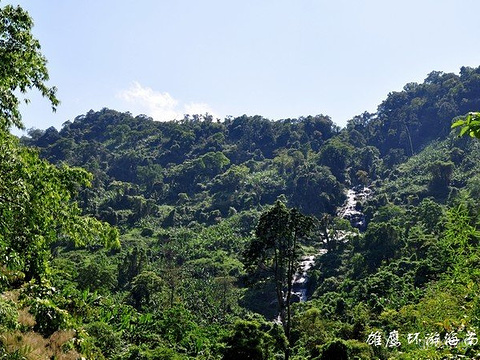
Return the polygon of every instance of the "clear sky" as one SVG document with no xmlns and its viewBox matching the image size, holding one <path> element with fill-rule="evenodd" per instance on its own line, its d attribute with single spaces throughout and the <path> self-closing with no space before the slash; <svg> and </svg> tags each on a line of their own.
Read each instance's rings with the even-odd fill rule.
<svg viewBox="0 0 480 360">
<path fill-rule="evenodd" d="M 40 41 L 43 53 L 49 61 L 50 85 L 58 86 L 58 96 L 62 103 L 55 114 L 51 113 L 48 102 L 36 95 L 30 95 L 32 103 L 22 108 L 25 126 L 43 129 L 53 126 L 60 128 L 62 123 L 91 110 L 99 110 L 103 107 L 151 116 L 157 120 L 181 119 L 185 113 L 211 113 L 218 117 L 258 114 L 273 120 L 319 114 L 329 115 L 336 124 L 344 126 L 347 120 L 366 111 L 374 112 L 390 91 L 400 91 L 407 82 L 422 82 L 432 70 L 458 73 L 461 66 L 480 67 L 480 0 L 470 0 L 181 0 L 1 0 L 0 5 L 19 4 L 28 11 L 35 21 L 34 34 Z"/>
</svg>

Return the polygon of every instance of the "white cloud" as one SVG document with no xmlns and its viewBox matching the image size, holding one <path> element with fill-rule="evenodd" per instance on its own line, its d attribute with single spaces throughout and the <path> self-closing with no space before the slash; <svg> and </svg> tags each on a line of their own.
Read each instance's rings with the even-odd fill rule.
<svg viewBox="0 0 480 360">
<path fill-rule="evenodd" d="M 151 88 L 142 86 L 139 82 L 133 82 L 129 88 L 118 93 L 117 97 L 125 101 L 129 111 L 133 113 L 141 113 L 150 116 L 155 120 L 160 121 L 167 121 L 177 119 L 183 119 L 185 114 L 203 114 L 207 113 L 216 116 L 214 112 L 207 103 L 197 103 L 181 104 L 178 100 L 174 98 L 167 92 L 160 92 L 156 91 Z"/>
</svg>

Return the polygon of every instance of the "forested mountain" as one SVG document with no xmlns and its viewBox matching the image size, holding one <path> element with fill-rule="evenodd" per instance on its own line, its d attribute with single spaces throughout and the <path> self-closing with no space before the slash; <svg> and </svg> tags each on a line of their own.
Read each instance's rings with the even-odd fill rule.
<svg viewBox="0 0 480 360">
<path fill-rule="evenodd" d="M 70 315 L 87 329 L 91 353 L 108 358 L 270 358 L 282 356 L 299 359 L 381 358 L 426 358 L 457 353 L 472 357 L 478 350 L 473 334 L 477 329 L 478 237 L 476 200 L 480 194 L 479 142 L 460 138 L 449 131 L 454 117 L 479 108 L 480 89 L 480 69 L 462 68 L 460 75 L 432 72 L 422 84 L 407 84 L 401 92 L 391 92 L 375 114 L 364 113 L 350 120 L 343 130 L 322 115 L 272 121 L 256 115 L 216 120 L 209 115 L 188 117 L 181 121 L 161 122 L 108 109 L 90 112 L 65 123 L 61 129 L 33 130 L 21 140 L 24 145 L 38 149 L 40 156 L 59 166 L 66 164 L 86 169 L 93 174 L 93 187 L 81 189 L 77 199 L 84 212 L 121 229 L 122 250 L 116 253 L 97 247 L 77 248 L 59 243 L 54 248 L 52 284 L 58 289 L 51 301 L 64 302 L 70 296 L 84 298 L 82 306 L 70 304 Z M 261 214 L 275 220 L 275 201 L 311 217 L 315 228 L 299 240 L 298 256 L 318 254 L 314 268 L 309 271 L 307 301 L 292 305 L 288 330 L 271 322 L 276 316 L 275 287 L 267 275 L 245 267 L 248 256 L 268 256 L 268 240 L 261 249 Z M 364 213 L 367 224 L 360 231 L 336 215 L 345 200 L 347 189 L 367 187 L 373 194 L 357 203 L 355 209 Z M 391 342 L 397 331 L 399 343 Z M 101 296 L 99 303 L 95 303 L 92 297 Z M 85 306 L 91 314 L 82 316 Z"/>
<path fill-rule="evenodd" d="M 299 207 L 303 212 L 318 215 L 327 212 L 333 213 L 342 202 L 344 187 L 369 183 L 382 177 L 395 166 L 422 150 L 433 141 L 447 139 L 453 117 L 478 109 L 480 94 L 480 69 L 462 68 L 459 75 L 432 72 L 422 84 L 410 83 L 400 92 L 391 92 L 375 114 L 364 113 L 350 120 L 345 129 L 339 129 L 328 116 L 321 115 L 273 121 L 257 116 L 245 116 L 216 121 L 210 116 L 187 116 L 183 121 L 157 122 L 143 115 L 134 117 L 130 114 L 107 109 L 78 116 L 73 122 L 67 121 L 59 132 L 53 127 L 46 130 L 32 129 L 23 141 L 27 145 L 40 148 L 41 156 L 54 163 L 66 162 L 71 165 L 84 167 L 95 175 L 94 194 L 84 194 L 84 207 L 90 212 L 115 224 L 131 221 L 157 211 L 157 206 L 174 206 L 181 200 L 191 212 L 184 220 L 206 222 L 213 212 L 227 218 L 229 210 L 239 211 L 271 203 L 281 194 L 285 195 L 289 205 Z M 112 197 L 113 188 L 130 196 L 139 196 L 145 198 L 136 205 L 143 209 L 127 219 L 114 211 L 131 207 L 125 196 Z"/>
<path fill-rule="evenodd" d="M 462 68 L 459 75 L 432 72 L 422 84 L 407 84 L 402 91 L 390 93 L 375 113 L 356 116 L 342 129 L 323 115 L 273 121 L 257 115 L 218 120 L 206 115 L 187 116 L 181 121 L 157 122 L 150 118 L 104 109 L 81 115 L 57 129 L 32 129 L 20 140 L 8 133 L 12 126 L 22 127 L 17 94 L 36 87 L 54 108 L 58 104 L 55 89 L 47 87 L 48 71 L 38 43 L 31 35 L 32 20 L 20 7 L 0 7 L 1 22 L 0 63 L 0 98 L 0 358 L 5 359 L 438 359 L 480 357 L 479 245 L 480 149 L 479 139 L 465 139 L 450 131 L 453 119 L 480 108 L 480 68 Z M 478 114 L 470 114 L 458 123 L 464 132 L 480 138 Z"/>
<path fill-rule="evenodd" d="M 55 128 L 30 131 L 30 138 L 23 139 L 26 144 L 41 148 L 42 156 L 55 163 L 66 162 L 71 165 L 84 167 L 94 174 L 96 185 L 82 200 L 89 212 L 116 225 L 126 223 L 133 224 L 142 217 L 153 215 L 159 220 L 159 213 L 171 212 L 181 201 L 182 213 L 178 220 L 185 225 L 192 221 L 211 223 L 212 219 L 226 218 L 229 213 L 260 207 L 274 202 L 282 193 L 291 205 L 299 206 L 304 212 L 319 214 L 333 210 L 344 201 L 342 182 L 346 180 L 346 170 L 354 151 L 354 147 L 331 138 L 340 131 L 327 116 L 319 116 L 273 122 L 258 116 L 213 121 L 209 116 L 188 118 L 178 122 L 156 122 L 144 116 L 134 117 L 103 108 L 100 112 L 91 112 L 65 124 L 59 133 Z M 321 153 L 320 148 L 329 140 L 328 144 Z M 320 187 L 318 194 L 312 190 Z"/>
<path fill-rule="evenodd" d="M 365 113 L 352 119 L 347 126 L 350 131 L 355 130 L 362 134 L 367 144 L 377 147 L 385 158 L 388 164 L 392 164 L 404 161 L 408 157 L 419 152 L 433 140 L 445 138 L 450 132 L 450 124 L 454 117 L 479 109 L 480 73 L 479 68 L 461 67 L 459 75 L 435 71 L 429 74 L 422 84 L 410 83 L 404 86 L 403 91 L 390 93 L 387 98 L 379 105 L 376 114 Z"/>
</svg>

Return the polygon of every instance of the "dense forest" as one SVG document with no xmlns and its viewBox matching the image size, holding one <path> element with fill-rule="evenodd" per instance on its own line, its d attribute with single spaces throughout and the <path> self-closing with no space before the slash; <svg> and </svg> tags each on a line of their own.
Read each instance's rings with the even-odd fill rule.
<svg viewBox="0 0 480 360">
<path fill-rule="evenodd" d="M 480 358 L 479 240 L 480 142 L 451 130 L 452 123 L 471 126 L 460 131 L 478 137 L 478 118 L 467 113 L 480 110 L 480 68 L 463 67 L 458 74 L 431 72 L 421 84 L 409 83 L 400 91 L 388 94 L 375 113 L 363 113 L 351 119 L 343 129 L 328 116 L 320 115 L 272 121 L 257 115 L 214 119 L 210 114 L 185 116 L 181 121 L 158 122 L 149 117 L 107 109 L 92 110 L 64 123 L 62 128 L 32 129 L 20 139 L 10 134 L 11 127 L 22 127 L 18 94 L 36 87 L 55 108 L 58 104 L 56 89 L 47 87 L 48 73 L 38 42 L 31 35 L 32 20 L 22 8 L 1 7 L 0 56 L 0 76 L 0 354 L 2 359 L 435 359 Z"/>
</svg>

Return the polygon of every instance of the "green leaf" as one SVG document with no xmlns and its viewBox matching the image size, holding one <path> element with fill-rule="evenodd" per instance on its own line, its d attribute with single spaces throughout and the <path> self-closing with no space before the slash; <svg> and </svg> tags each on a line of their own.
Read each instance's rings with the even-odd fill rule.
<svg viewBox="0 0 480 360">
<path fill-rule="evenodd" d="M 462 128 L 459 134 L 460 137 L 466 134 L 470 130 L 469 127 L 466 126 Z M 471 136 L 471 133 L 470 134 Z"/>
<path fill-rule="evenodd" d="M 462 126 L 466 123 L 465 122 L 464 120 L 459 120 L 455 122 L 451 125 L 451 127 L 452 129 L 457 127 Z"/>
</svg>

